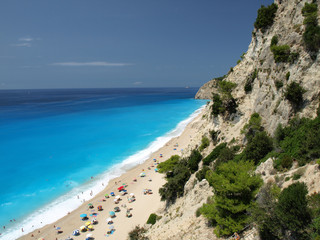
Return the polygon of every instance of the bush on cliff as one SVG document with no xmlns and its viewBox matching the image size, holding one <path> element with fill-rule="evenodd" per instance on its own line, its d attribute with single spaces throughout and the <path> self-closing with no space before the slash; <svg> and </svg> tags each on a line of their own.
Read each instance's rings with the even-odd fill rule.
<svg viewBox="0 0 320 240">
<path fill-rule="evenodd" d="M 302 105 L 303 101 L 303 95 L 305 92 L 305 90 L 301 87 L 299 83 L 293 82 L 287 87 L 285 94 L 286 99 L 293 105 L 294 109 L 297 109 Z"/>
<path fill-rule="evenodd" d="M 227 147 L 227 143 L 222 143 L 220 144 L 214 148 L 210 154 L 206 157 L 203 159 L 203 163 L 204 165 L 208 165 L 215 160 L 216 160 L 216 159 L 220 154 L 220 153 L 223 149 Z"/>
<path fill-rule="evenodd" d="M 230 161 L 220 165 L 214 173 L 209 171 L 206 178 L 214 189 L 214 194 L 213 201 L 203 205 L 203 206 L 199 211 L 212 222 L 216 225 L 215 232 L 218 236 L 228 236 L 243 229 L 249 221 L 249 217 L 247 211 L 252 205 L 256 194 L 262 184 L 261 178 L 253 174 L 254 165 L 250 162 L 238 162 Z"/>
<path fill-rule="evenodd" d="M 193 150 L 188 158 L 188 160 L 187 165 L 191 172 L 192 173 L 196 172 L 198 169 L 199 162 L 202 160 L 202 156 L 199 151 L 195 149 L 196 150 Z"/>
<path fill-rule="evenodd" d="M 161 201 L 166 201 L 168 206 L 169 205 L 175 202 L 177 198 L 183 196 L 185 183 L 188 181 L 191 175 L 189 168 L 187 167 L 187 163 L 185 160 L 181 160 L 183 161 L 178 162 L 173 169 L 173 170 L 169 176 L 167 173 L 167 183 L 166 183 L 159 189 L 159 193 L 161 197 Z"/>
<path fill-rule="evenodd" d="M 173 170 L 176 164 L 180 161 L 180 157 L 178 155 L 174 155 L 172 156 L 167 160 L 159 164 L 158 167 L 160 173 L 165 173 Z"/>
<path fill-rule="evenodd" d="M 311 56 L 314 60 L 320 48 L 320 28 L 318 25 L 318 21 L 317 17 L 318 7 L 317 3 L 313 2 L 314 3 L 305 3 L 305 5 L 302 10 L 302 15 L 305 17 L 304 22 L 305 26 L 305 31 L 303 35 L 303 39 L 307 50 L 311 52 Z"/>
<path fill-rule="evenodd" d="M 266 7 L 263 4 L 261 7 L 258 11 L 258 14 L 256 20 L 254 24 L 255 28 L 259 29 L 263 32 L 273 24 L 275 15 L 277 11 L 278 7 L 276 4 L 272 3 L 272 4 Z"/>
</svg>

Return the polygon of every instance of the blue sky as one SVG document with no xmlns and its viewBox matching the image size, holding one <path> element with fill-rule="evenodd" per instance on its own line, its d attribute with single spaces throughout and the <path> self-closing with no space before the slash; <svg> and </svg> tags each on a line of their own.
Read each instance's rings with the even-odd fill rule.
<svg viewBox="0 0 320 240">
<path fill-rule="evenodd" d="M 272 4 L 271 0 L 233 0 L 225 1 L 203 0 L 92 0 L 0 0 L 0 89 L 65 88 L 156 87 L 182 87 L 187 86 L 198 87 L 211 79 L 225 74 L 237 61 L 242 53 L 246 51 L 251 40 L 251 35 L 258 8 L 262 5 Z"/>
</svg>

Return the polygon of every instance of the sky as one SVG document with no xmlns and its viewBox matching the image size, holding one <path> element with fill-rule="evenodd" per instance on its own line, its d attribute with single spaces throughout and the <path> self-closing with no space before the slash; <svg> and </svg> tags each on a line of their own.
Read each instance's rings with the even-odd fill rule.
<svg viewBox="0 0 320 240">
<path fill-rule="evenodd" d="M 30 0 L 0 0 L 0 89 L 94 88 L 141 87 L 199 87 L 213 78 L 226 74 L 231 67 L 235 66 L 242 53 L 246 52 L 251 40 L 251 35 L 259 6 L 272 4 L 273 0 L 231 0 L 227 1 L 209 0 Z"/>
</svg>

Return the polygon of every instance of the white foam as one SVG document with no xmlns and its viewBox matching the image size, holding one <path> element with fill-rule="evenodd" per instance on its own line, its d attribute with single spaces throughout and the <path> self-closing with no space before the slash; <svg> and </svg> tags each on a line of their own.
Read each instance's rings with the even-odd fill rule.
<svg viewBox="0 0 320 240">
<path fill-rule="evenodd" d="M 9 240 L 16 239 L 22 236 L 46 225 L 54 222 L 63 217 L 80 206 L 83 200 L 89 200 L 102 191 L 110 180 L 120 176 L 128 170 L 135 166 L 144 162 L 150 157 L 152 153 L 158 150 L 173 138 L 179 136 L 185 128 L 202 110 L 205 107 L 203 106 L 190 115 L 187 119 L 180 122 L 175 129 L 158 138 L 154 141 L 145 149 L 140 151 L 124 160 L 122 163 L 114 165 L 111 169 L 96 177 L 91 181 L 85 184 L 76 187 L 66 194 L 58 198 L 40 209 L 37 210 L 21 221 L 16 222 L 16 224 L 5 232 L 0 237 L 1 240 Z M 20 231 L 23 227 L 24 232 Z"/>
</svg>

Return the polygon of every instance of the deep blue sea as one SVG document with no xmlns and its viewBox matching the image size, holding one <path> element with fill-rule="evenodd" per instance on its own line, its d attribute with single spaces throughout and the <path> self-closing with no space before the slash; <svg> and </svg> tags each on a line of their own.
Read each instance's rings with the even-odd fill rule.
<svg viewBox="0 0 320 240">
<path fill-rule="evenodd" d="M 22 235 L 20 227 L 24 227 L 24 233 L 54 221 L 63 216 L 81 204 L 76 195 L 84 192 L 80 197 L 89 199 L 91 189 L 95 194 L 103 189 L 102 182 L 106 183 L 112 178 L 118 176 L 130 168 L 146 160 L 150 154 L 160 148 L 173 137 L 179 135 L 198 109 L 204 105 L 206 101 L 193 99 L 197 89 L 193 88 L 150 88 L 138 89 L 70 89 L 48 90 L 0 90 L 0 180 L 1 184 L 0 211 L 0 239 L 14 239 Z"/>
</svg>

